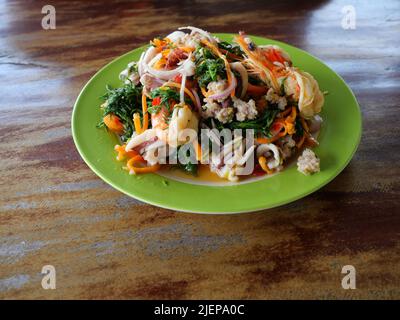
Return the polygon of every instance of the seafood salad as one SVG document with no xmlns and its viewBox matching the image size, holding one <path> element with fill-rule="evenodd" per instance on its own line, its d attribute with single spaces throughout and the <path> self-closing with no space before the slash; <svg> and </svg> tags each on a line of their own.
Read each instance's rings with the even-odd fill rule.
<svg viewBox="0 0 400 320">
<path fill-rule="evenodd" d="M 294 66 L 289 54 L 277 45 L 258 45 L 243 32 L 239 32 L 230 43 L 220 40 L 204 30 L 191 26 L 180 28 L 165 37 L 157 37 L 150 41 L 150 45 L 142 54 L 139 60 L 130 62 L 120 74 L 121 86 L 115 89 L 108 86 L 101 105 L 102 119 L 99 125 L 116 134 L 120 142 L 115 148 L 118 160 L 123 161 L 124 167 L 131 174 L 155 172 L 163 168 L 174 167 L 196 176 L 201 165 L 220 178 L 235 181 L 252 176 L 271 175 L 284 169 L 291 160 L 298 159 L 298 171 L 308 175 L 319 171 L 319 159 L 311 149 L 318 144 L 317 137 L 322 121 L 319 115 L 324 103 L 324 95 L 312 75 Z"/>
</svg>

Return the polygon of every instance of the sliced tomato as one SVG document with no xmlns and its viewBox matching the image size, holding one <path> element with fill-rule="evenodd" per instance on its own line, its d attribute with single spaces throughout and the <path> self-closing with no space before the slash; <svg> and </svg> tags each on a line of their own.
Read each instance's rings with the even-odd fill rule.
<svg viewBox="0 0 400 320">
<path fill-rule="evenodd" d="M 183 75 L 179 74 L 175 76 L 173 80 L 175 82 L 180 84 L 182 81 L 182 76 Z"/>
<path fill-rule="evenodd" d="M 161 104 L 161 97 L 157 97 L 153 99 L 152 102 L 152 106 L 157 106 Z"/>
<path fill-rule="evenodd" d="M 187 78 L 185 83 L 185 87 L 189 89 L 192 89 L 195 85 L 194 81 L 190 79 Z M 182 82 L 182 76 L 183 75 L 179 74 L 173 78 L 173 82 L 181 84 Z"/>
</svg>

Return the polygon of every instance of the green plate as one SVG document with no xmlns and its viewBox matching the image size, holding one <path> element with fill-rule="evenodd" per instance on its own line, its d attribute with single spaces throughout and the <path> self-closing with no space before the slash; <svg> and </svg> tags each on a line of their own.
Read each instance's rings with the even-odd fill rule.
<svg viewBox="0 0 400 320">
<path fill-rule="evenodd" d="M 101 129 L 95 128 L 101 117 L 99 106 L 101 102 L 99 98 L 105 91 L 106 83 L 115 87 L 121 85 L 117 75 L 126 67 L 128 62 L 139 59 L 141 53 L 146 47 L 136 49 L 116 59 L 97 72 L 81 91 L 73 109 L 72 120 L 72 133 L 78 151 L 90 168 L 103 180 L 121 192 L 145 202 L 162 207 L 181 211 L 201 213 L 234 213 L 254 211 L 283 205 L 301 198 L 317 190 L 328 183 L 340 173 L 350 161 L 358 146 L 361 134 L 361 116 L 358 104 L 354 95 L 343 79 L 318 59 L 297 48 L 277 41 L 255 36 L 251 38 L 258 44 L 278 44 L 290 54 L 295 65 L 313 75 L 318 82 L 322 91 L 328 91 L 321 115 L 324 121 L 319 138 L 320 145 L 314 150 L 321 160 L 321 172 L 310 176 L 305 176 L 297 171 L 296 166 L 292 166 L 271 177 L 249 183 L 225 186 L 212 186 L 192 184 L 163 177 L 157 174 L 131 175 L 122 169 L 123 163 L 117 161 L 113 146 L 119 142 L 116 137 Z M 233 34 L 215 34 L 222 40 L 231 41 Z"/>
</svg>

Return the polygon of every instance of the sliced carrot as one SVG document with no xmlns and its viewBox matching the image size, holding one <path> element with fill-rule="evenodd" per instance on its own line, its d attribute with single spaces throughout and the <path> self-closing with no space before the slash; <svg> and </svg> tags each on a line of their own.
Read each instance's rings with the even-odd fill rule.
<svg viewBox="0 0 400 320">
<path fill-rule="evenodd" d="M 255 139 L 257 143 L 261 144 L 265 144 L 269 143 L 269 139 L 265 138 L 263 138 L 259 137 Z"/>
<path fill-rule="evenodd" d="M 118 152 L 117 159 L 119 161 L 120 161 L 126 158 L 126 157 L 131 158 L 139 154 L 137 153 L 139 152 L 134 151 L 136 150 L 131 150 L 127 152 L 125 149 L 126 148 L 126 144 L 122 145 L 116 145 L 114 149 Z"/>
<path fill-rule="evenodd" d="M 159 52 L 163 51 L 164 47 L 165 47 L 171 42 L 170 39 L 166 38 L 162 39 L 156 38 L 149 42 L 156 47 L 157 51 L 158 52 Z"/>
<path fill-rule="evenodd" d="M 141 124 L 140 117 L 139 113 L 135 113 L 133 119 L 136 133 L 138 134 L 142 133 L 143 130 L 142 129 Z"/>
<path fill-rule="evenodd" d="M 190 47 L 185 46 L 181 47 L 180 48 L 180 49 L 188 53 L 192 52 L 196 49 L 194 47 Z"/>
<path fill-rule="evenodd" d="M 292 124 L 295 120 L 297 115 L 297 112 L 296 107 L 292 107 L 291 110 L 291 114 L 287 117 L 285 121 L 288 122 L 292 122 Z"/>
<path fill-rule="evenodd" d="M 209 94 L 204 87 L 200 87 L 202 93 L 204 97 L 208 97 Z"/>
<path fill-rule="evenodd" d="M 108 127 L 107 128 L 114 132 L 118 133 L 122 133 L 124 129 L 123 125 L 118 116 L 115 115 L 110 113 L 111 114 L 106 115 L 103 119 L 104 124 Z"/>
<path fill-rule="evenodd" d="M 297 116 L 297 112 L 296 107 L 292 106 L 290 115 L 287 116 L 285 120 L 285 124 L 287 131 L 288 134 L 291 135 L 295 133 L 296 132 L 295 127 L 295 120 Z"/>
<path fill-rule="evenodd" d="M 196 141 L 193 142 L 194 147 L 195 149 L 196 155 L 196 159 L 199 161 L 201 161 L 202 157 L 201 143 L 200 145 L 197 139 Z"/>
<path fill-rule="evenodd" d="M 258 158 L 258 161 L 261 167 L 266 173 L 271 174 L 274 172 L 273 170 L 269 169 L 269 168 L 266 162 L 266 158 L 263 156 L 262 156 Z"/>
<path fill-rule="evenodd" d="M 155 63 L 153 67 L 155 67 L 153 68 L 159 70 L 165 67 L 166 63 L 167 62 L 165 58 L 162 58 L 160 59 Z"/>
<path fill-rule="evenodd" d="M 272 143 L 273 142 L 284 136 L 288 133 L 288 130 L 286 125 L 283 121 L 277 120 L 272 124 L 271 128 L 278 124 L 282 125 L 282 128 L 284 128 L 284 130 L 280 129 L 280 131 L 272 137 L 270 138 L 266 138 L 260 137 L 256 138 L 256 142 L 257 142 L 260 144 Z"/>
<path fill-rule="evenodd" d="M 142 173 L 147 173 L 154 172 L 160 169 L 161 165 L 160 164 L 156 164 L 152 166 L 137 166 L 138 163 L 144 163 L 146 162 L 143 158 L 142 156 L 138 155 L 129 160 L 127 163 L 127 167 L 129 170 L 131 172 L 135 174 Z"/>
<path fill-rule="evenodd" d="M 286 124 L 287 134 L 291 135 L 295 133 L 296 132 L 295 128 L 295 124 L 292 122 L 287 122 L 286 121 L 285 126 Z"/>
<path fill-rule="evenodd" d="M 167 82 L 161 87 L 175 87 L 179 89 L 181 88 L 181 84 L 174 82 Z M 190 98 L 193 101 L 194 105 L 197 105 L 196 100 L 193 94 L 192 94 L 185 86 L 184 91 Z"/>
</svg>

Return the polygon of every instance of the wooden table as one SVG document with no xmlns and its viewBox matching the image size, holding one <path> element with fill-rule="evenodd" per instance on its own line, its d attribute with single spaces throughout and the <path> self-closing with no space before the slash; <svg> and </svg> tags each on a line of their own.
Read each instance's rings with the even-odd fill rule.
<svg viewBox="0 0 400 320">
<path fill-rule="evenodd" d="M 295 298 L 340 299 L 361 298 L 400 299 L 400 207 L 399 203 L 400 123 L 400 1 L 318 1 L 295 5 L 285 1 L 268 2 L 226 1 L 208 1 L 193 7 L 193 1 L 141 1 L 137 2 L 121 1 L 49 1 L 56 9 L 56 30 L 43 30 L 41 8 L 47 1 L 0 1 L 0 108 L 1 112 L 0 269 L 0 298 L 74 298 L 85 299 L 134 298 L 155 299 L 229 298 L 246 299 Z M 258 213 L 218 216 L 187 214 L 153 207 L 126 196 L 101 181 L 86 165 L 77 153 L 71 136 L 70 123 L 72 107 L 81 88 L 98 69 L 116 57 L 146 42 L 156 35 L 169 33 L 177 27 L 190 24 L 215 32 L 234 32 L 238 30 L 287 42 L 310 52 L 323 60 L 343 77 L 355 92 L 363 113 L 363 133 L 360 147 L 348 167 L 332 182 L 314 194 L 288 205 Z M 344 290 L 341 286 L 343 265 L 354 265 L 357 273 L 357 290 Z M 355 30 L 344 30 L 341 25 L 343 5 L 354 4 L 357 19 Z M 41 270 L 46 263 L 56 267 L 56 290 L 43 290 Z"/>
</svg>

